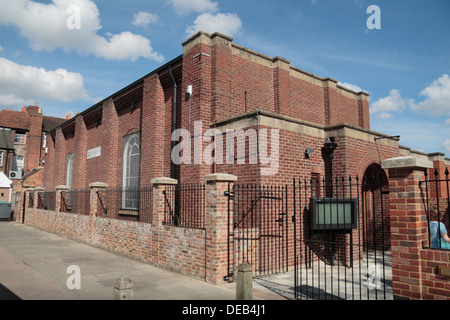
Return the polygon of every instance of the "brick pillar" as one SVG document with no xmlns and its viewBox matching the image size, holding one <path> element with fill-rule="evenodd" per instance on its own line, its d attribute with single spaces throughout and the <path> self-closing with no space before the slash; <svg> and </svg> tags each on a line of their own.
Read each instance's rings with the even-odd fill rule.
<svg viewBox="0 0 450 320">
<path fill-rule="evenodd" d="M 153 209 L 152 224 L 154 227 L 151 237 L 151 249 L 150 258 L 153 263 L 160 264 L 159 258 L 160 258 L 159 252 L 160 242 L 165 240 L 160 238 L 160 229 L 164 220 L 164 206 L 165 198 L 163 192 L 165 186 L 170 185 L 175 185 L 179 182 L 175 179 L 164 177 L 151 179 L 153 197 L 152 202 L 153 200 L 152 207 Z"/>
<path fill-rule="evenodd" d="M 164 177 L 153 179 L 151 181 L 153 192 L 153 211 L 152 224 L 155 226 L 161 226 L 164 219 L 164 203 L 165 199 L 163 194 L 164 186 L 169 185 L 175 185 L 179 182 L 175 179 Z"/>
<path fill-rule="evenodd" d="M 60 186 L 56 186 L 55 191 L 56 189 L 55 195 L 56 199 L 55 200 L 55 212 L 61 212 L 62 206 L 62 193 L 65 192 L 69 191 L 70 189 L 68 186 L 64 185 L 58 185 Z"/>
<path fill-rule="evenodd" d="M 35 188 L 27 188 L 25 192 L 26 196 L 25 199 L 25 210 L 29 207 L 30 199 L 30 195 L 33 191 L 35 194 Z M 36 207 L 36 203 L 34 202 L 33 203 L 33 208 Z M 34 196 L 33 195 L 33 200 L 34 200 Z"/>
<path fill-rule="evenodd" d="M 39 195 L 38 197 L 39 192 L 44 192 L 46 189 L 42 187 L 37 187 L 35 188 L 34 197 L 34 208 L 38 208 L 38 203 Z"/>
<path fill-rule="evenodd" d="M 275 106 L 275 112 L 280 114 L 284 114 L 286 115 L 291 114 L 290 109 L 290 95 L 289 97 L 290 90 L 286 90 L 286 88 L 290 88 L 290 61 L 280 57 L 274 57 L 273 60 L 275 68 L 274 69 L 274 84 Z"/>
<path fill-rule="evenodd" d="M 423 246 L 423 242 L 428 240 L 428 229 L 426 215 L 423 205 L 420 188 L 419 187 L 419 181 L 424 179 L 424 174 L 427 169 L 433 167 L 432 161 L 410 157 L 399 157 L 382 161 L 382 169 L 388 169 L 389 177 L 389 196 L 390 216 L 391 238 L 393 291 L 395 296 L 405 297 L 415 299 L 422 299 L 421 255 L 420 252 Z"/>
<path fill-rule="evenodd" d="M 105 193 L 106 189 L 108 186 L 108 184 L 101 182 L 94 182 L 89 184 L 90 190 L 90 215 L 95 216 L 96 216 L 103 213 L 102 208 L 105 204 L 104 202 L 102 203 L 101 201 L 105 201 Z"/>
<path fill-rule="evenodd" d="M 237 176 L 217 173 L 204 176 L 206 183 L 206 281 L 215 284 L 223 282 L 225 276 L 228 276 L 228 219 L 232 220 L 232 211 L 230 211 L 230 217 L 228 217 L 228 197 L 224 194 L 228 189 L 228 184 L 237 180 Z"/>
<path fill-rule="evenodd" d="M 79 115 L 75 119 L 75 135 L 73 139 L 75 148 L 74 154 L 73 165 L 73 175 L 72 189 L 86 189 L 86 180 L 87 142 L 87 131 L 85 123 L 83 116 Z"/>
<path fill-rule="evenodd" d="M 61 128 L 57 128 L 56 131 L 55 136 L 53 164 L 53 173 L 49 174 L 53 174 L 52 185 L 50 186 L 46 186 L 49 190 L 53 189 L 56 185 L 60 184 L 65 183 L 66 161 L 66 157 L 65 140 L 64 135 Z"/>
<path fill-rule="evenodd" d="M 170 150 L 170 127 L 168 128 L 166 124 L 166 112 L 171 113 L 165 103 L 165 94 L 159 78 L 157 73 L 144 80 L 143 104 L 141 111 L 142 115 L 141 144 L 141 159 L 151 158 L 153 161 L 141 161 L 141 169 L 140 173 L 141 179 L 141 183 L 148 184 L 148 179 L 152 179 L 163 176 L 170 171 L 169 168 L 170 162 L 166 161 L 167 154 Z"/>
<path fill-rule="evenodd" d="M 22 207 L 20 211 L 21 212 L 20 216 L 17 219 L 18 222 L 23 223 L 25 222 L 24 216 L 26 219 L 26 214 L 30 208 L 29 209 L 30 200 L 30 196 L 31 192 L 35 192 L 35 189 L 33 188 L 26 188 L 25 192 L 24 190 L 25 197 L 25 201 L 24 199 L 25 204 L 22 210 Z M 33 207 L 35 207 L 35 201 L 33 204 Z M 34 198 L 33 199 L 34 201 Z"/>
</svg>

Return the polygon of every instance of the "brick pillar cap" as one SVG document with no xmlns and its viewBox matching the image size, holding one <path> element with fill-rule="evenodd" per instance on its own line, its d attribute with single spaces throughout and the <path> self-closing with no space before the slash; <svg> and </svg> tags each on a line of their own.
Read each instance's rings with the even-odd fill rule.
<svg viewBox="0 0 450 320">
<path fill-rule="evenodd" d="M 414 156 L 402 156 L 393 158 L 389 159 L 383 160 L 381 162 L 381 166 L 383 169 L 406 168 L 433 168 L 433 164 L 432 161 L 426 159 L 413 157 Z"/>
<path fill-rule="evenodd" d="M 70 190 L 70 187 L 66 185 L 59 185 L 58 187 L 57 185 L 55 189 L 58 190 Z"/>
<path fill-rule="evenodd" d="M 28 187 L 24 190 L 27 191 L 35 191 L 35 188 L 29 187 Z"/>
<path fill-rule="evenodd" d="M 151 183 L 155 185 L 173 185 L 178 184 L 178 180 L 171 178 L 163 177 L 159 177 L 161 178 L 156 178 L 151 180 Z"/>
<path fill-rule="evenodd" d="M 89 186 L 91 188 L 104 188 L 108 187 L 108 184 L 107 183 L 99 182 L 92 182 L 94 183 L 90 183 Z"/>
<path fill-rule="evenodd" d="M 43 191 L 46 189 L 43 187 L 36 187 L 35 190 L 38 191 Z"/>
<path fill-rule="evenodd" d="M 222 181 L 229 181 L 227 182 L 235 181 L 239 178 L 238 177 L 233 175 L 222 173 L 213 173 L 215 174 L 211 174 L 204 176 L 204 180 L 207 182 Z"/>
</svg>

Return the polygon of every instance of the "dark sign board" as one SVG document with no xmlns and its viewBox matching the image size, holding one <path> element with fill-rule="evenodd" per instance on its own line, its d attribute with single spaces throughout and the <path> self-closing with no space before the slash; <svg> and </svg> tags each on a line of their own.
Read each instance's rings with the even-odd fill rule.
<svg viewBox="0 0 450 320">
<path fill-rule="evenodd" d="M 312 198 L 311 201 L 310 211 L 311 215 L 311 230 L 348 230 L 357 228 L 357 204 L 356 199 L 351 198 L 347 199 L 331 198 Z"/>
</svg>

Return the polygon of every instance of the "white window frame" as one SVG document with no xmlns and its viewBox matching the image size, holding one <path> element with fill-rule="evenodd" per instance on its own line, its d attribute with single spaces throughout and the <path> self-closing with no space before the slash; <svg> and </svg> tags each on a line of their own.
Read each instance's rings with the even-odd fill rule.
<svg viewBox="0 0 450 320">
<path fill-rule="evenodd" d="M 16 132 L 14 136 L 14 143 L 16 144 L 20 144 L 25 145 L 26 143 L 26 133 L 18 133 Z M 22 139 L 23 141 L 23 142 L 21 141 Z"/>
<path fill-rule="evenodd" d="M 72 188 L 73 176 L 73 159 L 74 155 L 73 153 L 69 153 L 66 157 L 66 175 L 65 180 L 66 186 L 70 187 L 68 188 L 70 189 Z"/>
<path fill-rule="evenodd" d="M 134 133 L 124 137 L 123 142 L 124 143 L 122 159 L 123 159 L 122 166 L 122 194 L 121 209 L 139 210 L 139 198 L 136 199 L 130 198 L 134 195 L 138 195 L 138 192 L 133 192 L 129 193 L 130 188 L 135 189 L 139 188 L 140 180 L 140 170 L 141 144 L 140 133 Z M 131 176 L 131 171 L 130 162 L 135 162 L 133 161 L 137 161 L 138 165 L 137 176 Z M 133 157 L 137 157 L 137 159 Z"/>
<path fill-rule="evenodd" d="M 0 151 L 0 167 L 3 167 L 3 162 L 4 154 L 3 156 L 4 152 L 2 151 Z"/>
</svg>

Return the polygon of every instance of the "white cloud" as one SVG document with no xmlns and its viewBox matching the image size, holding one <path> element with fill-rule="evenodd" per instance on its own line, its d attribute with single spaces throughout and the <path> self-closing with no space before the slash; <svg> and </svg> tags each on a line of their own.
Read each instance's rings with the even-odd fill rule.
<svg viewBox="0 0 450 320">
<path fill-rule="evenodd" d="M 362 91 L 367 92 L 367 91 L 362 89 L 358 86 L 350 83 L 342 82 L 338 82 L 338 85 L 342 86 L 356 92 L 360 92 Z"/>
<path fill-rule="evenodd" d="M 444 74 L 421 92 L 419 96 L 424 96 L 427 98 L 417 104 L 411 102 L 411 109 L 419 113 L 426 114 L 432 116 L 441 116 L 450 115 L 450 77 L 446 74 Z"/>
<path fill-rule="evenodd" d="M 442 144 L 442 148 L 446 154 L 450 154 L 450 139 L 446 139 Z"/>
<path fill-rule="evenodd" d="M 204 31 L 210 33 L 219 32 L 229 36 L 233 36 L 242 26 L 242 22 L 240 18 L 235 14 L 226 13 L 228 14 L 219 13 L 215 15 L 208 13 L 204 13 L 198 16 L 194 22 L 194 25 L 190 26 L 186 29 L 186 34 L 189 36 L 194 34 L 199 31 Z"/>
<path fill-rule="evenodd" d="M 388 118 L 392 117 L 392 112 L 396 112 L 404 110 L 406 107 L 406 103 L 405 99 L 401 95 L 399 89 L 391 89 L 389 96 L 380 99 L 373 103 L 370 109 L 370 114 L 377 115 L 382 118 Z"/>
<path fill-rule="evenodd" d="M 141 11 L 141 12 L 138 13 L 134 15 L 132 24 L 136 26 L 146 27 L 147 26 L 152 23 L 155 23 L 159 21 L 159 16 L 155 14 L 150 13 Z"/>
<path fill-rule="evenodd" d="M 84 87 L 82 74 L 70 72 L 64 69 L 57 69 L 52 71 L 48 71 L 43 68 L 21 65 L 7 59 L 0 57 L 0 105 L 9 107 L 14 106 L 28 104 L 38 100 L 48 100 L 62 102 L 85 100 L 89 99 L 89 95 Z"/>
<path fill-rule="evenodd" d="M 142 36 L 129 32 L 125 32 L 105 38 L 97 33 L 102 29 L 98 8 L 92 0 L 54 0 L 48 4 L 40 3 L 30 0 L 0 0 L 0 25 L 12 25 L 17 27 L 21 35 L 28 39 L 30 47 L 36 51 L 51 51 L 60 48 L 68 52 L 75 51 L 82 54 L 93 55 L 100 58 L 115 60 L 124 60 L 129 59 L 134 61 L 140 57 L 155 60 L 159 62 L 164 59 L 161 55 L 153 51 L 149 40 Z M 122 48 L 123 43 L 136 45 L 135 48 Z"/>
<path fill-rule="evenodd" d="M 446 125 L 450 125 L 450 118 L 446 120 L 445 123 Z"/>
<path fill-rule="evenodd" d="M 0 51 L 1 53 L 4 49 L 1 45 L 0 47 Z"/>
<path fill-rule="evenodd" d="M 180 16 L 189 14 L 194 12 L 199 13 L 210 12 L 214 12 L 218 11 L 218 3 L 210 0 L 169 0 L 169 3 L 173 5 L 176 14 Z"/>
</svg>

